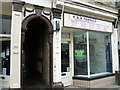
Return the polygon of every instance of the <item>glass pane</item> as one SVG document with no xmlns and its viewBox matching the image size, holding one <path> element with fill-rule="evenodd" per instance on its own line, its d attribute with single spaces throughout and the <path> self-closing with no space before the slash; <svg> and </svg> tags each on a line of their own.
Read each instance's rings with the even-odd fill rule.
<svg viewBox="0 0 120 90">
<path fill-rule="evenodd" d="M 86 37 L 87 39 L 86 34 L 86 32 L 85 31 L 81 31 L 79 32 L 75 32 L 74 35 L 74 60 L 75 58 L 74 62 L 75 60 L 74 65 L 75 63 L 74 67 L 75 65 L 75 75 L 88 75 L 87 64 L 87 42 Z"/>
<path fill-rule="evenodd" d="M 10 86 L 10 81 L 9 83 L 10 77 L 10 40 L 11 28 L 11 24 L 12 8 L 12 2 L 5 2 L 5 0 L 1 0 L 3 1 L 0 1 L 0 7 L 1 5 L 0 10 L 0 14 L 1 12 L 0 17 L 0 89 L 3 89 L 8 90 L 5 88 L 9 88 Z"/>
<path fill-rule="evenodd" d="M 99 73 L 103 74 L 107 72 L 112 72 L 112 62 L 111 58 L 112 60 L 111 55 L 111 42 L 110 35 L 109 33 L 95 32 L 91 32 L 93 31 L 89 32 L 89 43 L 90 49 L 89 47 L 90 53 L 90 74 L 99 74 L 97 73 L 101 74 Z"/>
<path fill-rule="evenodd" d="M 3 75 L 10 75 L 10 38 L 0 38 L 0 74 Z"/>
<path fill-rule="evenodd" d="M 62 33 L 61 36 L 61 38 L 68 39 L 70 39 L 70 33 Z"/>
<path fill-rule="evenodd" d="M 0 35 L 2 32 L 2 15 L 0 15 Z"/>
<path fill-rule="evenodd" d="M 11 23 L 12 9 L 12 2 L 2 2 L 0 1 L 1 8 L 0 11 L 1 12 L 0 17 L 0 34 L 10 34 L 11 32 Z"/>
<path fill-rule="evenodd" d="M 3 31 L 1 32 L 0 33 L 1 34 L 10 34 L 11 32 L 11 16 L 7 15 L 4 15 L 0 16 L 0 28 L 1 26 L 0 31 Z M 2 18 L 1 19 L 1 17 L 2 17 Z"/>
<path fill-rule="evenodd" d="M 67 43 L 62 43 L 61 46 L 61 66 L 62 64 L 61 69 L 62 72 L 67 72 L 68 71 L 69 63 L 69 44 Z"/>
</svg>

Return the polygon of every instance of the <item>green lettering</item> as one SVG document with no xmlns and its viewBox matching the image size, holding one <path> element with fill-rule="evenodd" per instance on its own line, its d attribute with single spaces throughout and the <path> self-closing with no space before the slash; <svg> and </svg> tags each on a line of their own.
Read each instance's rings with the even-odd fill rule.
<svg viewBox="0 0 120 90">
<path fill-rule="evenodd" d="M 75 56 L 84 56 L 85 51 L 83 50 L 75 50 Z"/>
</svg>

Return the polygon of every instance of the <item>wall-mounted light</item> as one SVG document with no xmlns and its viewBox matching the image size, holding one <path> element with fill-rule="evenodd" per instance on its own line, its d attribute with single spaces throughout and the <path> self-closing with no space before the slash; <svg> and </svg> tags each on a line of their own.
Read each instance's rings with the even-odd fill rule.
<svg viewBox="0 0 120 90">
<path fill-rule="evenodd" d="M 53 31 L 58 32 L 60 29 L 60 21 L 56 21 L 55 24 L 55 30 Z"/>
<path fill-rule="evenodd" d="M 118 8 L 119 8 L 119 1 L 117 0 L 115 0 L 115 7 Z"/>
</svg>

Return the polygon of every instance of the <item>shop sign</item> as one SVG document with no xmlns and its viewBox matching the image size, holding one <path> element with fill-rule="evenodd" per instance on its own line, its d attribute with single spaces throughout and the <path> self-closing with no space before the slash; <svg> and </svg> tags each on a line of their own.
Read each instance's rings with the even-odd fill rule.
<svg viewBox="0 0 120 90">
<path fill-rule="evenodd" d="M 112 23 L 110 22 L 105 21 L 97 19 L 87 17 L 83 16 L 70 14 L 66 13 L 64 13 L 64 26 L 77 28 L 90 30 L 99 31 L 108 32 L 112 32 Z"/>
<path fill-rule="evenodd" d="M 75 56 L 84 56 L 85 51 L 83 50 L 75 50 Z"/>
</svg>

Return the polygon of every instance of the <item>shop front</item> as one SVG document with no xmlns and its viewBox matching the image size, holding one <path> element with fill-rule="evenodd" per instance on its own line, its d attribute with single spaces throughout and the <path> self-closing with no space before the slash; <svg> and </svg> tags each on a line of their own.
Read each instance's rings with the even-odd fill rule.
<svg viewBox="0 0 120 90">
<path fill-rule="evenodd" d="M 71 0 L 71 3 L 67 0 L 63 3 L 59 3 L 60 0 L 53 1 L 49 0 L 43 0 L 39 1 L 31 0 L 23 0 L 19 1 L 15 0 L 14 1 L 7 5 L 2 5 L 8 7 L 9 4 L 9 8 L 5 8 L 1 11 L 5 11 L 0 14 L 0 25 L 1 23 L 0 30 L 3 32 L 0 32 L 0 47 L 0 85 L 0 89 L 5 88 L 9 88 L 13 90 L 19 90 L 25 88 L 52 88 L 57 87 L 57 88 L 65 86 L 73 85 L 76 86 L 94 87 L 98 87 L 102 86 L 106 84 L 111 84 L 115 82 L 115 77 L 114 72 L 119 69 L 118 68 L 117 37 L 117 29 L 115 21 L 117 17 L 116 12 L 107 10 L 99 8 L 101 11 L 96 12 L 92 11 L 88 8 L 83 6 L 83 7 L 75 3 Z M 90 5 L 95 9 L 99 7 Z M 112 14 L 109 12 L 113 12 Z M 105 14 L 102 11 L 103 10 Z"/>
<path fill-rule="evenodd" d="M 21 0 L 23 1 L 14 0 L 10 3 L 6 2 L 0 2 L 4 7 L 2 8 L 0 16 L 0 89 L 4 89 L 9 88 L 13 90 L 18 90 L 31 88 L 32 89 L 45 88 L 49 88 L 56 87 L 56 85 L 61 84 L 60 74 L 61 74 L 59 67 L 62 65 L 60 64 L 53 67 L 53 63 L 55 66 L 56 62 L 60 62 L 60 59 L 57 59 L 57 61 L 53 61 L 53 58 L 58 57 L 60 56 L 58 52 L 57 54 L 53 48 L 57 48 L 60 41 L 58 37 L 60 33 L 59 31 L 61 30 L 60 26 L 61 14 L 62 10 L 56 8 L 51 5 L 51 1 L 49 0 L 40 1 L 36 2 L 28 0 L 29 1 Z M 58 44 L 52 43 L 55 42 L 56 38 L 58 38 L 57 42 Z M 56 53 L 53 55 L 54 51 Z"/>
<path fill-rule="evenodd" d="M 61 73 L 62 80 L 65 86 L 72 85 L 72 84 L 76 86 L 95 87 L 100 87 L 105 85 L 106 83 L 107 85 L 115 83 L 115 79 L 114 75 L 115 69 L 115 61 L 114 57 L 118 57 L 118 55 L 113 53 L 115 52 L 113 51 L 117 50 L 117 47 L 114 46 L 115 44 L 116 34 L 112 22 L 102 20 L 85 16 L 68 13 L 66 13 L 68 12 L 64 13 L 64 21 L 63 25 L 61 39 L 61 60 L 62 60 L 61 64 L 62 74 Z M 103 83 L 104 81 L 104 85 Z"/>
<path fill-rule="evenodd" d="M 11 15 L 12 11 L 11 7 L 11 3 L 1 3 L 0 1 L 0 7 L 1 5 L 0 12 L 0 90 L 4 88 L 9 88 L 10 82 L 10 73 L 11 75 L 10 70 L 10 50 L 11 52 L 10 48 L 11 44 L 10 46 L 11 42 L 11 28 L 10 30 L 11 26 Z"/>
</svg>

